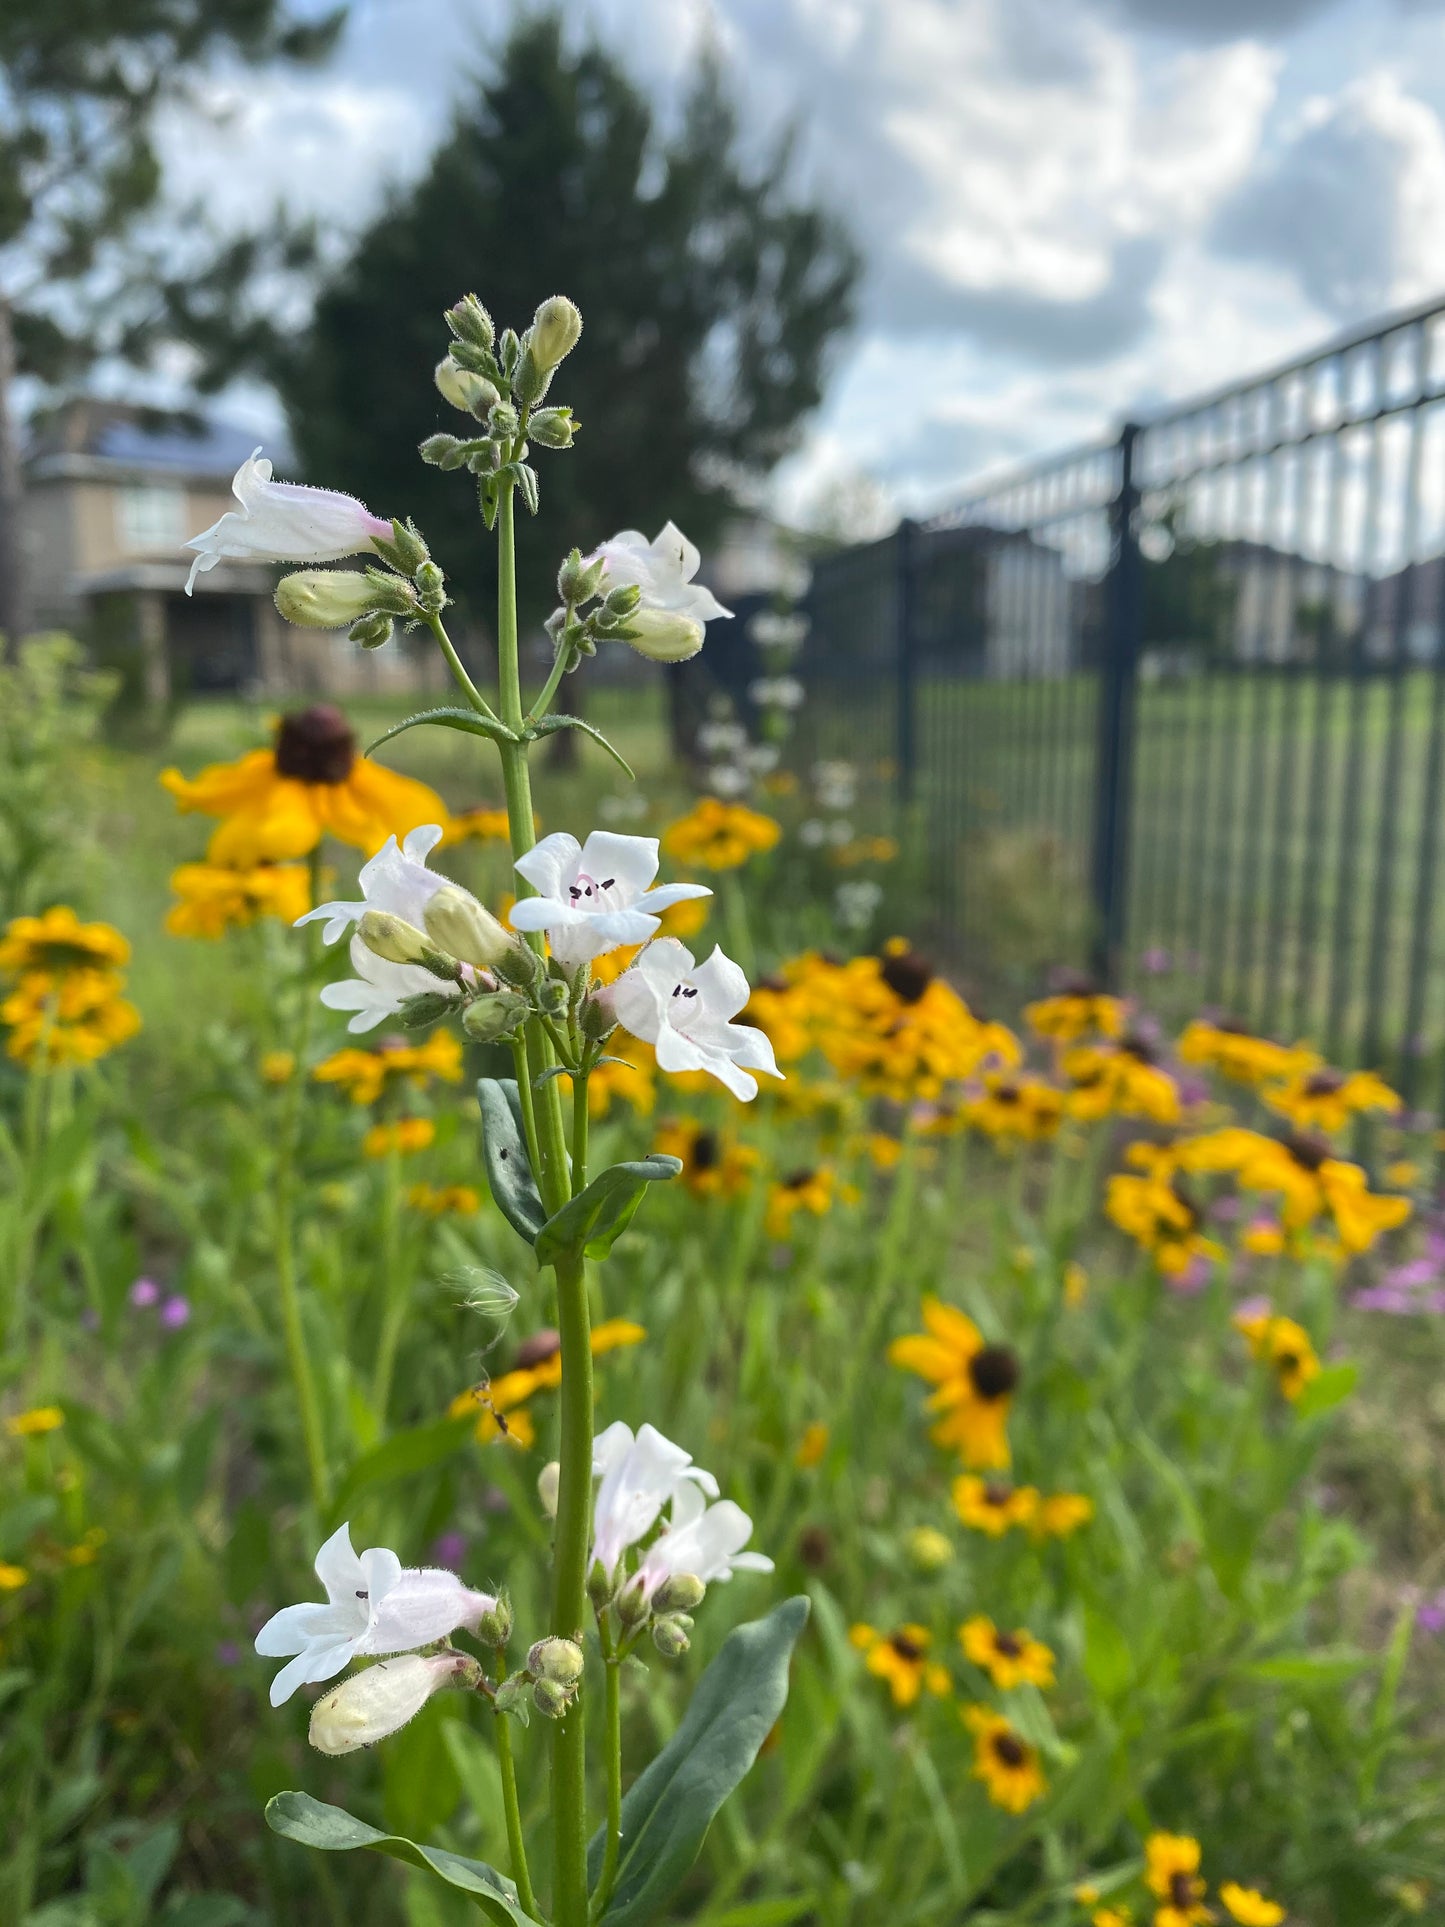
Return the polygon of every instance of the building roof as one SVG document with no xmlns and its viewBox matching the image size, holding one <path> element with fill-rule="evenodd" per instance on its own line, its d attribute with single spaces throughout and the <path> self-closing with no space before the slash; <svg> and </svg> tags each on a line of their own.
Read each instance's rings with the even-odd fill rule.
<svg viewBox="0 0 1445 1927">
<path fill-rule="evenodd" d="M 27 456 L 28 466 L 36 477 L 68 476 L 107 479 L 149 477 L 229 482 L 233 474 L 264 438 L 254 431 L 220 419 L 202 417 L 186 411 L 161 411 L 84 397 L 62 405 L 35 426 Z M 287 450 L 267 439 L 267 451 L 280 467 L 285 465 Z"/>
</svg>

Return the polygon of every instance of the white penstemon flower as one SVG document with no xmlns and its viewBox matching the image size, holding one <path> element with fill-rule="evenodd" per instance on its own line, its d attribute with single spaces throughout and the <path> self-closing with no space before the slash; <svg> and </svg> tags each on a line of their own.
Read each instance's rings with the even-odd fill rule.
<svg viewBox="0 0 1445 1927">
<path fill-rule="evenodd" d="M 664 937 L 650 944 L 631 967 L 604 993 L 616 1018 L 631 1034 L 654 1046 L 659 1066 L 667 1072 L 707 1071 L 745 1102 L 757 1097 L 758 1085 L 750 1070 L 781 1078 L 770 1041 L 762 1030 L 730 1021 L 749 1002 L 750 990 L 742 970 L 717 947 L 701 966 L 681 942 Z"/>
<path fill-rule="evenodd" d="M 716 1499 L 719 1487 L 711 1474 L 693 1464 L 689 1454 L 646 1423 L 636 1432 L 619 1420 L 594 1439 L 593 1473 L 601 1479 L 594 1508 L 594 1538 L 591 1560 L 611 1579 L 627 1549 L 647 1535 L 683 1485 L 691 1483 Z"/>
<path fill-rule="evenodd" d="M 752 1532 L 752 1521 L 739 1505 L 727 1499 L 709 1505 L 695 1485 L 680 1485 L 673 1494 L 669 1524 L 646 1553 L 630 1585 L 649 1603 L 662 1585 L 668 1580 L 686 1573 L 706 1584 L 725 1582 L 738 1570 L 771 1572 L 775 1563 L 764 1554 L 744 1550 Z"/>
<path fill-rule="evenodd" d="M 804 686 L 797 678 L 790 676 L 777 676 L 756 679 L 749 685 L 748 692 L 750 699 L 760 708 L 776 708 L 790 710 L 800 707 L 805 698 Z"/>
<path fill-rule="evenodd" d="M 449 879 L 428 869 L 424 860 L 444 835 L 438 825 L 423 825 L 411 831 L 399 847 L 394 835 L 362 869 L 358 878 L 363 895 L 360 901 L 335 901 L 320 905 L 296 920 L 298 925 L 325 919 L 323 937 L 327 945 L 336 942 L 370 910 L 388 913 L 419 929 L 425 926 L 427 907 L 440 890 L 461 891 Z M 351 938 L 350 959 L 357 976 L 322 988 L 320 1000 L 330 1008 L 354 1013 L 347 1028 L 354 1033 L 368 1030 L 397 1013 L 408 997 L 440 988 L 436 976 L 419 964 L 390 962 L 375 953 L 358 934 Z M 474 967 L 463 966 L 466 981 L 481 981 Z"/>
<path fill-rule="evenodd" d="M 701 560 L 697 549 L 670 520 L 651 543 L 638 530 L 625 530 L 600 545 L 586 560 L 590 563 L 601 559 L 605 564 L 605 590 L 635 586 L 640 592 L 639 605 L 627 619 L 633 648 L 658 661 L 682 661 L 696 654 L 702 646 L 706 621 L 733 615 L 707 588 L 694 582 Z"/>
<path fill-rule="evenodd" d="M 290 1659 L 271 1682 L 271 1705 L 282 1705 L 299 1686 L 335 1677 L 355 1656 L 403 1654 L 431 1643 L 464 1626 L 475 1629 L 486 1614 L 496 1611 L 496 1598 L 467 1588 L 455 1574 L 445 1569 L 403 1568 L 394 1551 L 372 1547 L 358 1557 L 352 1547 L 348 1524 L 343 1524 L 319 1550 L 314 1567 L 327 1593 L 327 1604 L 303 1603 L 284 1608 L 270 1618 L 256 1636 L 255 1649 L 260 1656 Z"/>
<path fill-rule="evenodd" d="M 370 550 L 376 539 L 388 540 L 393 534 L 391 523 L 372 514 L 361 502 L 342 492 L 272 481 L 272 465 L 257 448 L 236 473 L 231 489 L 240 507 L 223 515 L 216 523 L 184 545 L 197 553 L 185 589 L 191 594 L 197 574 L 214 569 L 222 560 L 323 562 Z"/>
<path fill-rule="evenodd" d="M 675 903 L 712 895 L 708 886 L 682 883 L 650 889 L 659 865 L 658 840 L 595 830 L 583 845 L 561 831 L 545 837 L 514 866 L 539 895 L 519 900 L 510 911 L 510 923 L 521 932 L 547 931 L 554 956 L 571 970 L 622 945 L 643 943 L 660 929 L 660 913 Z"/>
<path fill-rule="evenodd" d="M 462 1653 L 449 1652 L 426 1656 L 408 1654 L 382 1661 L 349 1678 L 318 1700 L 312 1711 L 309 1728 L 309 1742 L 317 1750 L 332 1757 L 346 1754 L 390 1736 L 411 1720 L 437 1691 L 465 1682 L 479 1671 L 476 1662 Z"/>
</svg>

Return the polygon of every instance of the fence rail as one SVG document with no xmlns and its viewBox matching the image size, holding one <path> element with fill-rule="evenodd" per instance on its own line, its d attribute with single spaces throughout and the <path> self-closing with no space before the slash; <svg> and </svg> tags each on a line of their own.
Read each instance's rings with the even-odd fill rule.
<svg viewBox="0 0 1445 1927">
<path fill-rule="evenodd" d="M 943 932 L 966 961 L 984 959 L 1008 865 L 1041 879 L 1049 900 L 1043 947 L 1126 988 L 1166 951 L 1208 1002 L 1263 1030 L 1309 1037 L 1338 1058 L 1388 1067 L 1414 1102 L 1445 1108 L 1445 919 L 1436 914 L 1445 747 L 1445 298 L 1389 318 L 1256 378 L 1123 428 L 1117 436 L 984 486 L 946 513 L 825 559 L 815 572 L 806 660 L 818 744 L 891 766 L 899 802 L 920 823 Z"/>
</svg>

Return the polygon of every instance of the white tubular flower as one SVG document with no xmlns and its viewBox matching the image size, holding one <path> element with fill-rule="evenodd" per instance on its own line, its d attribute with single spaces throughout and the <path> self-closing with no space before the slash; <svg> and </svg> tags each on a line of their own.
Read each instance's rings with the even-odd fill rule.
<svg viewBox="0 0 1445 1927">
<path fill-rule="evenodd" d="M 714 1476 L 693 1464 L 688 1453 L 645 1423 L 635 1435 L 619 1421 L 594 1440 L 594 1474 L 602 1477 L 595 1502 L 592 1559 L 611 1578 L 626 1550 L 647 1534 L 667 1507 L 681 1490 L 698 1488 L 715 1499 L 719 1490 Z"/>
<path fill-rule="evenodd" d="M 271 1617 L 256 1636 L 255 1649 L 262 1657 L 286 1657 L 290 1660 L 273 1679 L 269 1694 L 273 1707 L 283 1704 L 299 1686 L 333 1677 L 355 1656 L 403 1653 L 437 1640 L 464 1626 L 473 1628 L 497 1606 L 494 1597 L 467 1589 L 455 1574 L 446 1569 L 404 1568 L 393 1551 L 373 1547 L 358 1557 L 351 1545 L 348 1524 L 343 1524 L 319 1550 L 314 1567 L 327 1593 L 327 1604 L 304 1603 L 286 1607 Z"/>
<path fill-rule="evenodd" d="M 184 545 L 197 553 L 185 589 L 191 595 L 197 574 L 213 569 L 221 560 L 323 562 L 370 550 L 376 538 L 389 539 L 393 534 L 391 523 L 372 514 L 361 502 L 344 493 L 311 487 L 272 482 L 272 462 L 261 458 L 259 446 L 235 474 L 232 489 L 239 506 Z"/>
<path fill-rule="evenodd" d="M 433 897 L 443 889 L 465 896 L 449 879 L 427 869 L 424 859 L 444 834 L 438 825 L 423 825 L 411 831 L 399 847 L 394 835 L 362 869 L 358 878 L 364 896 L 357 902 L 335 901 L 320 905 L 297 920 L 298 925 L 325 918 L 324 942 L 335 943 L 370 910 L 386 912 L 418 928 L 425 928 L 427 907 Z M 320 999 L 328 1008 L 354 1012 L 347 1028 L 353 1033 L 368 1030 L 397 1013 L 406 997 L 439 989 L 438 979 L 421 965 L 388 962 L 371 950 L 357 934 L 351 938 L 350 959 L 357 976 L 322 988 Z M 464 976 L 480 982 L 476 972 L 464 965 Z"/>
<path fill-rule="evenodd" d="M 666 1072 L 707 1071 L 746 1102 L 757 1096 L 758 1084 L 750 1069 L 781 1078 L 771 1042 L 761 1030 L 729 1021 L 748 1003 L 750 990 L 742 970 L 717 947 L 706 962 L 698 966 L 690 952 L 677 939 L 663 938 L 651 944 L 605 994 L 618 1021 L 633 1035 L 654 1045 L 659 1066 Z"/>
<path fill-rule="evenodd" d="M 805 698 L 804 686 L 797 678 L 789 676 L 777 676 L 757 679 L 748 686 L 748 696 L 758 707 L 794 710 L 802 704 Z"/>
<path fill-rule="evenodd" d="M 457 1682 L 459 1676 L 473 1672 L 477 1663 L 459 1652 L 431 1656 L 405 1655 L 378 1663 L 347 1679 L 316 1702 L 310 1718 L 309 1741 L 317 1751 L 337 1757 L 376 1743 L 399 1730 L 418 1713 L 434 1693 Z"/>
<path fill-rule="evenodd" d="M 515 930 L 548 932 L 553 954 L 569 969 L 623 945 L 643 943 L 660 929 L 659 913 L 677 902 L 712 895 L 709 887 L 686 883 L 649 889 L 659 865 L 658 840 L 595 830 L 582 846 L 568 833 L 551 833 L 515 864 L 516 870 L 539 894 L 516 902 L 509 916 Z"/>
<path fill-rule="evenodd" d="M 708 621 L 733 615 L 709 590 L 693 581 L 702 560 L 697 549 L 670 520 L 651 543 L 638 530 L 625 530 L 599 546 L 586 561 L 605 561 L 604 590 L 635 585 L 642 599 L 628 624 L 639 632 L 631 644 L 639 652 L 662 661 L 684 660 L 702 648 L 704 626 Z"/>
<path fill-rule="evenodd" d="M 676 1575 L 689 1574 L 706 1584 L 727 1581 L 736 1570 L 772 1572 L 774 1562 L 763 1554 L 743 1550 L 752 1532 L 752 1519 L 737 1505 L 728 1499 L 708 1506 L 696 1486 L 682 1485 L 674 1493 L 670 1524 L 646 1554 L 630 1586 L 649 1602 L 662 1584 Z"/>
</svg>

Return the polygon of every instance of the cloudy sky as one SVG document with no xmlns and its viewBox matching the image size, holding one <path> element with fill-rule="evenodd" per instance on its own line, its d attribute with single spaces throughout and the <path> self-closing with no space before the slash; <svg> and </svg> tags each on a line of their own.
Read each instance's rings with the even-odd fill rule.
<svg viewBox="0 0 1445 1927">
<path fill-rule="evenodd" d="M 826 404 L 775 486 L 784 513 L 805 514 L 863 475 L 896 507 L 940 507 L 978 472 L 1093 436 L 1114 419 L 1270 364 L 1372 314 L 1445 289 L 1445 0 L 568 0 L 567 18 L 596 27 L 664 101 L 672 99 L 704 40 L 722 49 L 760 133 L 799 120 L 807 182 L 849 217 L 868 261 L 858 329 L 838 355 Z M 329 69 L 215 85 L 220 126 L 172 125 L 169 146 L 177 191 L 204 192 L 222 219 L 248 220 L 274 194 L 343 228 L 363 220 L 389 186 L 420 169 L 454 98 L 507 27 L 511 0 L 355 0 L 346 40 Z M 266 398 L 238 394 L 228 408 L 266 426 Z"/>
</svg>

